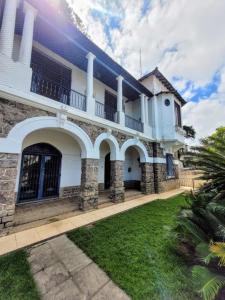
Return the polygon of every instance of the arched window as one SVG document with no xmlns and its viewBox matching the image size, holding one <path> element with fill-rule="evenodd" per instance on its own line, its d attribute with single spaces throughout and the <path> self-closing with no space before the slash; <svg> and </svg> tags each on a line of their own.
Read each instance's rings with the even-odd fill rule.
<svg viewBox="0 0 225 300">
<path fill-rule="evenodd" d="M 30 201 L 39 200 L 45 198 L 58 196 L 59 192 L 59 187 L 61 164 L 61 153 L 54 147 L 48 144 L 44 143 L 40 143 L 28 147 L 24 149 L 22 157 L 21 169 L 20 182 L 19 194 L 18 198 L 19 202 L 26 202 Z"/>
</svg>

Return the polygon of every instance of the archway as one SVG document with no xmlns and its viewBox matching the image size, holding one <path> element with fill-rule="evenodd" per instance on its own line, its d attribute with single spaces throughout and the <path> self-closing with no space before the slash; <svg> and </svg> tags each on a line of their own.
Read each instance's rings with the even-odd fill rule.
<svg viewBox="0 0 225 300">
<path fill-rule="evenodd" d="M 136 148 L 131 146 L 127 148 L 125 152 L 124 171 L 124 186 L 126 190 L 139 190 L 140 192 L 141 186 L 141 172 L 140 155 Z"/>
<path fill-rule="evenodd" d="M 27 147 L 23 150 L 22 157 L 21 169 L 19 189 L 18 197 L 18 201 L 21 203 L 29 201 L 35 201 L 50 197 L 57 197 L 59 194 L 59 184 L 61 169 L 61 162 L 62 156 L 59 150 L 58 150 L 53 146 L 49 144 L 45 143 L 38 143 Z"/>
<path fill-rule="evenodd" d="M 109 145 L 108 142 L 104 141 L 100 144 L 99 151 L 100 155 L 99 160 L 99 172 L 98 179 L 99 187 L 99 191 L 102 192 L 109 190 L 110 189 L 111 165 L 111 150 Z"/>
</svg>

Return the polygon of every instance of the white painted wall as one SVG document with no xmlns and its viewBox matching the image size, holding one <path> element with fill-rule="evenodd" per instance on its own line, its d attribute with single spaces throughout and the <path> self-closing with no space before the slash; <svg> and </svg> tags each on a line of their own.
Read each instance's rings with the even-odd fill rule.
<svg viewBox="0 0 225 300">
<path fill-rule="evenodd" d="M 81 152 L 80 147 L 74 139 L 68 135 L 62 132 L 54 130 L 48 129 L 39 130 L 28 135 L 25 139 L 23 143 L 23 149 L 31 145 L 38 143 L 48 143 L 57 148 L 61 152 L 62 156 L 61 176 L 60 187 L 64 187 L 75 186 L 80 185 L 81 175 Z"/>
<path fill-rule="evenodd" d="M 131 147 L 127 149 L 125 154 L 124 171 L 124 180 L 127 181 L 136 180 L 141 181 L 141 169 L 138 159 L 140 156 L 138 152 L 135 148 Z M 131 172 L 128 172 L 129 167 L 131 167 Z"/>
<path fill-rule="evenodd" d="M 141 117 L 141 106 L 140 99 L 135 99 L 137 100 L 126 102 L 125 103 L 125 114 L 137 120 L 139 120 Z"/>
</svg>

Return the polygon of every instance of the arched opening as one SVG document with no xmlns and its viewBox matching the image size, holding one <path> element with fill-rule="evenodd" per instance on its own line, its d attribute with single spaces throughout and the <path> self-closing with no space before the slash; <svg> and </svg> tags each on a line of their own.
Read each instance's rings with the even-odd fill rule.
<svg viewBox="0 0 225 300">
<path fill-rule="evenodd" d="M 81 154 L 82 150 L 78 142 L 68 134 L 63 131 L 54 129 L 41 129 L 28 134 L 23 141 L 22 148 L 20 171 L 17 182 L 18 184 L 18 197 L 17 199 L 19 203 L 31 202 L 43 200 L 50 198 L 58 198 L 71 200 L 71 207 L 78 207 L 81 179 Z M 55 184 L 55 188 L 44 186 L 45 182 L 49 184 Z M 46 160 L 46 167 L 44 163 Z M 51 181 L 46 182 L 47 179 Z M 29 181 L 26 183 L 26 179 Z"/>
<path fill-rule="evenodd" d="M 110 162 L 111 156 L 111 151 L 108 142 L 104 141 L 102 141 L 100 145 L 100 149 L 99 150 L 100 154 L 99 163 L 99 171 L 98 180 L 99 188 L 99 192 L 104 192 L 109 190 L 110 189 L 111 167 L 111 160 Z"/>
<path fill-rule="evenodd" d="M 138 151 L 134 146 L 131 146 L 126 149 L 125 153 L 124 172 L 124 186 L 126 190 L 136 190 L 140 191 L 141 187 L 141 172 L 140 155 Z"/>
<path fill-rule="evenodd" d="M 22 153 L 21 172 L 20 179 L 18 200 L 20 203 L 35 200 L 40 200 L 44 198 L 54 197 L 59 195 L 59 189 L 61 169 L 61 162 L 62 156 L 60 152 L 56 148 L 49 144 L 45 143 L 37 143 L 39 144 L 34 144 L 25 148 Z"/>
</svg>

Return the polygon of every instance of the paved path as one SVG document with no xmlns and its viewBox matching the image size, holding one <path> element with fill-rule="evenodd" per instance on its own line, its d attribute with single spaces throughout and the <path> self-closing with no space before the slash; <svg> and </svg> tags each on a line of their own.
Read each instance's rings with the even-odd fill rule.
<svg viewBox="0 0 225 300">
<path fill-rule="evenodd" d="M 41 244 L 34 246 L 28 250 L 29 254 L 29 260 L 34 278 L 43 300 L 86 300 L 90 299 L 95 300 L 128 300 L 130 299 L 120 288 L 116 286 L 104 272 L 71 241 L 64 235 L 58 237 Z"/>
<path fill-rule="evenodd" d="M 124 212 L 131 209 L 148 203 L 155 200 L 160 199 L 166 199 L 177 195 L 187 190 L 183 188 L 159 194 L 154 194 L 141 197 L 136 199 L 121 203 L 117 204 L 113 204 L 109 206 L 91 211 L 65 219 L 48 224 L 29 229 L 19 232 L 0 238 L 0 256 L 22 248 L 33 245 L 46 240 L 50 238 L 58 236 L 64 233 L 72 230 L 95 222 L 108 217 Z"/>
</svg>

